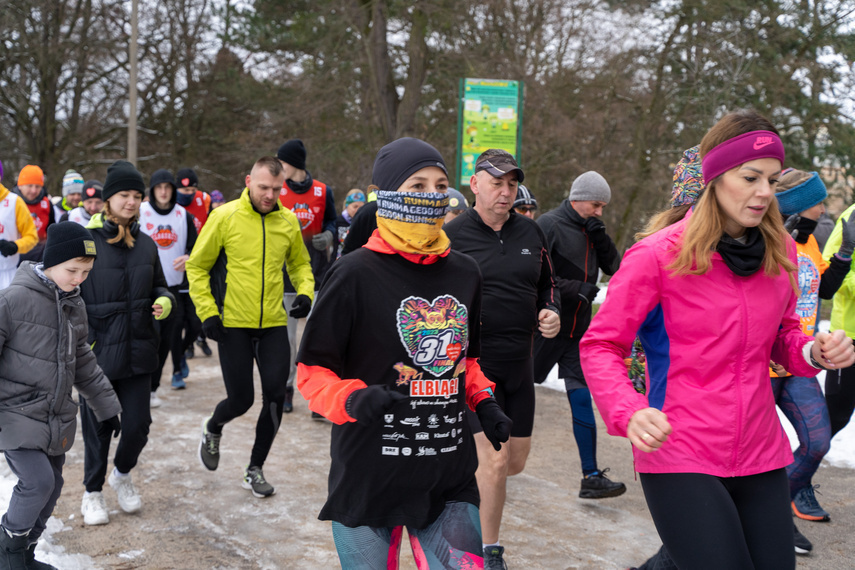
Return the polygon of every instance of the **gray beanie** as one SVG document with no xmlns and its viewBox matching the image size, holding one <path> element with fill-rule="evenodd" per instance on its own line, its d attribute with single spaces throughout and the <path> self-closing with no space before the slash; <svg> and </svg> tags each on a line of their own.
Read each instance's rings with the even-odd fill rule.
<svg viewBox="0 0 855 570">
<path fill-rule="evenodd" d="M 609 185 L 603 176 L 594 171 L 587 171 L 575 179 L 571 187 L 568 199 L 571 201 L 597 201 L 609 204 L 611 197 L 611 191 Z"/>
</svg>

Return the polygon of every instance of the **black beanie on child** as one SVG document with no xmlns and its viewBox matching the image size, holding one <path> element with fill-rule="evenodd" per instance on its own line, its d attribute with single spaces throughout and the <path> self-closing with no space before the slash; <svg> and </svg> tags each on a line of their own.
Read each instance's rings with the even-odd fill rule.
<svg viewBox="0 0 855 570">
<path fill-rule="evenodd" d="M 372 177 L 373 184 L 383 191 L 396 191 L 412 174 L 426 167 L 437 167 L 447 174 L 447 169 L 441 154 L 430 144 L 421 140 L 412 138 L 402 138 L 386 145 L 380 149 L 375 160 Z"/>
<path fill-rule="evenodd" d="M 103 186 L 102 193 L 103 200 L 106 201 L 115 194 L 119 192 L 133 190 L 138 191 L 145 197 L 146 187 L 142 175 L 131 163 L 123 160 L 118 160 L 108 168 L 106 180 Z"/>
<path fill-rule="evenodd" d="M 48 227 L 46 244 L 43 263 L 45 269 L 79 257 L 96 257 L 96 249 L 92 234 L 86 228 L 74 222 L 61 222 L 52 224 Z"/>
<path fill-rule="evenodd" d="M 305 170 L 306 164 L 306 149 L 301 139 L 293 139 L 284 143 L 279 149 L 277 153 L 277 158 L 299 170 Z"/>
</svg>

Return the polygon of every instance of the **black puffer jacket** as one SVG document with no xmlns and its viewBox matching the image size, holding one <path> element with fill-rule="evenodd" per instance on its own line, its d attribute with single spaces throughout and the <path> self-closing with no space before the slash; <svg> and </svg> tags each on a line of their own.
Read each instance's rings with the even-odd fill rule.
<svg viewBox="0 0 855 570">
<path fill-rule="evenodd" d="M 116 236 L 118 229 L 114 223 L 96 213 L 87 227 L 94 237 L 98 254 L 93 268 L 88 278 L 81 286 L 81 293 L 87 307 L 89 327 L 89 341 L 105 374 L 113 381 L 153 372 L 157 368 L 159 335 L 154 325 L 152 305 L 159 296 L 168 297 L 174 305 L 175 300 L 168 290 L 160 263 L 156 245 L 150 237 L 140 231 L 137 223 L 132 224 L 131 231 L 136 240 L 134 248 L 128 248 L 122 241 L 108 245 L 107 240 Z"/>
<path fill-rule="evenodd" d="M 78 407 L 72 397 L 72 384 L 85 398 L 101 421 L 119 414 L 121 408 L 111 385 L 98 366 L 87 341 L 86 309 L 77 291 L 61 297 L 56 286 L 43 281 L 33 270 L 33 262 L 24 262 L 18 269 L 10 286 L 0 292 L 0 450 L 21 449 L 38 449 L 50 455 L 60 455 L 68 451 L 74 440 Z"/>
</svg>

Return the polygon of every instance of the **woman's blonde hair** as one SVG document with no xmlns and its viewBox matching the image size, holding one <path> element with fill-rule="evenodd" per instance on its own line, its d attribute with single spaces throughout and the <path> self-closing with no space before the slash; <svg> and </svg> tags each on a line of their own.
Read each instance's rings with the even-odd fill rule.
<svg viewBox="0 0 855 570">
<path fill-rule="evenodd" d="M 712 255 L 722 237 L 727 218 L 717 200 L 716 188 L 721 176 L 707 183 L 705 190 L 696 204 L 677 250 L 677 255 L 667 268 L 679 275 L 691 274 L 700 275 L 710 270 Z M 787 250 L 787 236 L 776 201 L 772 199 L 758 227 L 765 242 L 764 271 L 769 276 L 778 276 L 781 268 L 790 273 L 791 283 L 796 284 L 793 275 L 797 268 L 789 258 Z M 730 113 L 717 122 L 704 137 L 700 145 L 701 158 L 718 145 L 744 133 L 761 130 L 770 131 L 777 134 L 777 130 L 770 121 L 755 111 L 741 110 Z"/>
<path fill-rule="evenodd" d="M 118 229 L 117 235 L 107 240 L 107 243 L 114 244 L 123 241 L 128 248 L 133 248 L 135 244 L 135 239 L 130 230 L 130 223 L 124 226 L 111 210 L 109 200 L 104 202 L 103 214 L 104 218 L 114 223 Z M 132 221 L 133 223 L 139 219 L 139 212 Z"/>
<path fill-rule="evenodd" d="M 642 239 L 683 219 L 692 206 L 691 204 L 682 204 L 682 205 L 671 207 L 654 215 L 648 222 L 643 229 L 635 234 L 636 241 Z"/>
<path fill-rule="evenodd" d="M 805 182 L 812 177 L 812 173 L 800 170 L 792 169 L 784 173 L 779 180 L 776 191 L 778 193 L 788 190 Z"/>
</svg>

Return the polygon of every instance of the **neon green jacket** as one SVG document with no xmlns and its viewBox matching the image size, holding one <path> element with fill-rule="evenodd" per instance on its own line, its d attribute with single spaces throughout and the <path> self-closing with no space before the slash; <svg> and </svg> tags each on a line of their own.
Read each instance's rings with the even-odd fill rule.
<svg viewBox="0 0 855 570">
<path fill-rule="evenodd" d="M 855 338 L 855 273 L 851 268 L 834 297 L 831 316 L 831 331 L 843 329 L 849 338 Z M 823 257 L 827 262 L 839 249 L 842 242 L 842 230 L 841 221 L 849 219 L 855 209 L 855 203 L 840 215 L 830 236 L 823 250 Z"/>
<path fill-rule="evenodd" d="M 276 209 L 263 216 L 254 209 L 249 197 L 249 190 L 245 189 L 238 200 L 234 200 L 212 211 L 186 263 L 190 294 L 200 321 L 220 314 L 224 327 L 245 328 L 266 328 L 287 325 L 288 317 L 283 302 L 284 266 L 297 293 L 313 298 L 314 284 L 309 255 L 302 238 L 299 222 L 293 212 L 283 208 L 276 201 Z"/>
</svg>

